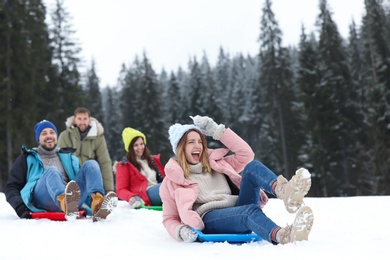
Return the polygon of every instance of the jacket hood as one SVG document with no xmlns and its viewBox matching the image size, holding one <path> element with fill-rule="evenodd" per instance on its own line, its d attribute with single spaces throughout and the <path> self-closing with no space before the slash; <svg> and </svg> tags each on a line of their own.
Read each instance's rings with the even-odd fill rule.
<svg viewBox="0 0 390 260">
<path fill-rule="evenodd" d="M 187 186 L 191 184 L 193 184 L 195 183 L 189 180 L 184 177 L 184 172 L 182 168 L 180 166 L 175 158 L 170 158 L 166 165 L 165 166 L 164 170 L 166 174 L 166 177 L 174 183 L 180 185 Z"/>
<path fill-rule="evenodd" d="M 114 173 L 116 173 L 116 170 L 119 164 L 125 165 L 125 164 L 129 162 L 125 156 L 119 161 L 116 161 L 116 159 L 113 163 L 113 168 L 112 166 Z"/>
<path fill-rule="evenodd" d="M 102 125 L 96 118 L 90 116 L 91 120 L 90 124 L 91 128 L 88 134 L 88 136 L 99 136 L 104 134 L 104 129 Z M 65 122 L 66 128 L 75 128 L 77 127 L 74 122 L 74 116 L 71 116 L 70 118 L 69 116 Z"/>
</svg>

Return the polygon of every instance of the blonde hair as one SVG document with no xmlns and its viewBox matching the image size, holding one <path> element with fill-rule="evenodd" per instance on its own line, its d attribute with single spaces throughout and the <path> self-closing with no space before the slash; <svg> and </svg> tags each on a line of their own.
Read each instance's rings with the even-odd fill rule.
<svg viewBox="0 0 390 260">
<path fill-rule="evenodd" d="M 185 155 L 185 148 L 187 141 L 187 137 L 190 132 L 194 131 L 198 133 L 199 134 L 202 141 L 203 151 L 200 160 L 203 166 L 203 171 L 208 173 L 212 172 L 210 164 L 208 158 L 208 151 L 207 142 L 204 136 L 199 130 L 195 129 L 190 129 L 192 130 L 187 131 L 182 137 L 179 142 L 176 149 L 177 159 L 178 163 L 183 170 L 184 174 L 184 177 L 187 179 L 190 173 L 189 170 L 189 165 Z"/>
</svg>

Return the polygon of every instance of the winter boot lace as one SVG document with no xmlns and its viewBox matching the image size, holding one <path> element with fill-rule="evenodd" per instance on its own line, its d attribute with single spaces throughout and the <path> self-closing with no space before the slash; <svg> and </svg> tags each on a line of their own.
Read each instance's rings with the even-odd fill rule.
<svg viewBox="0 0 390 260">
<path fill-rule="evenodd" d="M 275 193 L 277 197 L 283 200 L 287 211 L 291 213 L 295 213 L 302 205 L 304 196 L 307 194 L 311 186 L 311 176 L 309 172 L 303 168 L 299 168 L 289 182 L 280 174 L 277 179 L 277 184 L 275 188 Z"/>
<path fill-rule="evenodd" d="M 298 212 L 292 225 L 288 225 L 278 231 L 277 237 L 280 244 L 285 244 L 294 242 L 299 241 L 308 240 L 308 237 L 313 225 L 314 217 L 313 213 L 310 207 L 304 205 Z"/>
<path fill-rule="evenodd" d="M 118 197 L 117 197 L 116 193 L 111 191 L 111 192 L 107 193 L 104 197 L 99 193 L 93 194 L 91 194 L 92 200 L 91 206 L 92 210 L 93 222 L 99 221 L 103 219 L 106 219 L 107 217 L 117 205 L 118 201 Z"/>
<path fill-rule="evenodd" d="M 65 192 L 57 197 L 61 210 L 65 213 L 65 217 L 66 219 L 77 218 L 78 214 L 78 204 L 80 197 L 80 189 L 76 182 L 74 181 L 70 181 L 65 188 Z"/>
</svg>

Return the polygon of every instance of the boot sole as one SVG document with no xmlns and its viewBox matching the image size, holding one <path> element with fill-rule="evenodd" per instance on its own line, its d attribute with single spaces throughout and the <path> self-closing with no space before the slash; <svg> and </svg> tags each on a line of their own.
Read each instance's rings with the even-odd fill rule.
<svg viewBox="0 0 390 260">
<path fill-rule="evenodd" d="M 301 169 L 298 169 L 293 177 L 293 192 L 289 198 L 288 203 L 289 201 L 288 205 L 286 205 L 288 212 L 293 213 L 295 213 L 301 206 L 303 202 L 303 199 L 307 194 L 310 189 L 311 185 L 311 176 L 309 172 L 305 169 L 303 168 L 299 168 Z"/>
<path fill-rule="evenodd" d="M 293 224 L 292 226 L 291 235 L 291 241 L 299 241 L 308 240 L 308 237 L 313 225 L 314 220 L 314 216 L 312 211 L 310 207 L 306 206 L 302 206 L 304 207 L 301 207 L 297 214 Z"/>
<path fill-rule="evenodd" d="M 118 198 L 115 192 L 109 192 L 109 193 L 105 195 L 100 208 L 96 212 L 93 216 L 93 222 L 96 222 L 107 218 L 107 217 L 117 205 L 118 203 Z"/>
<path fill-rule="evenodd" d="M 79 214 L 78 205 L 78 204 L 80 197 L 80 189 L 78 185 L 75 181 L 72 181 L 67 184 L 65 191 L 65 202 L 66 208 L 65 217 L 67 220 L 70 219 L 77 219 Z"/>
</svg>

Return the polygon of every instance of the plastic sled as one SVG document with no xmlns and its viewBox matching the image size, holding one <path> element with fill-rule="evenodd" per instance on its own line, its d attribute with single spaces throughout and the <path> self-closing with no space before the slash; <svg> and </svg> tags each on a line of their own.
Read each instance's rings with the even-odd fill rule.
<svg viewBox="0 0 390 260">
<path fill-rule="evenodd" d="M 47 219 L 55 221 L 66 221 L 65 214 L 64 212 L 30 212 L 31 218 L 34 219 Z M 86 212 L 85 210 L 81 210 L 80 209 L 78 218 L 83 218 L 86 216 Z"/>
<path fill-rule="evenodd" d="M 140 205 L 142 206 L 136 209 L 146 209 L 158 211 L 162 211 L 162 206 L 147 206 L 143 204 Z"/>
<path fill-rule="evenodd" d="M 201 231 L 196 229 L 192 229 L 197 232 L 198 236 L 197 241 L 202 242 L 218 242 L 239 243 L 245 243 L 258 241 L 263 240 L 261 237 L 254 233 L 246 234 L 205 234 Z"/>
</svg>

